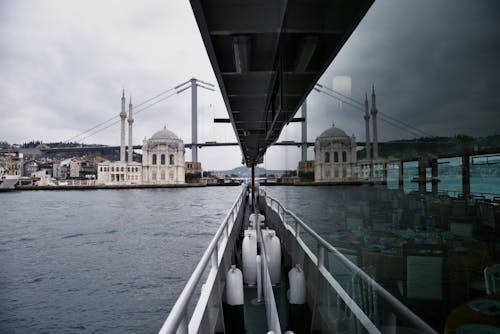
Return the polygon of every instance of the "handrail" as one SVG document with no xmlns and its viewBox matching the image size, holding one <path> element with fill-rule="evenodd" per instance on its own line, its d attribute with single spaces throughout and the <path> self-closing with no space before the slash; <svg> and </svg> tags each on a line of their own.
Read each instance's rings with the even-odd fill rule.
<svg viewBox="0 0 500 334">
<path fill-rule="evenodd" d="M 339 251 L 319 235 L 292 212 L 284 207 L 281 202 L 268 195 L 262 190 L 266 199 L 270 199 L 270 205 L 271 209 L 274 201 L 278 207 L 277 211 L 279 215 L 279 207 L 285 213 L 291 216 L 300 227 L 302 229 L 306 230 L 318 243 L 320 247 L 336 254 L 343 263 L 345 265 L 351 270 L 359 275 L 363 281 L 372 285 L 374 290 L 379 294 L 385 303 L 398 315 L 406 320 L 412 325 L 418 329 L 428 333 L 437 333 L 434 329 L 421 319 L 396 298 L 386 290 L 372 278 L 368 275 L 360 268 L 354 264 Z M 294 231 L 294 229 L 282 219 L 287 229 Z M 299 239 L 297 231 L 294 236 Z M 352 307 L 349 304 L 348 307 Z"/>
<path fill-rule="evenodd" d="M 262 280 L 264 296 L 266 310 L 266 314 L 268 330 L 276 334 L 281 334 L 281 330 L 274 293 L 272 288 L 268 265 L 268 258 L 266 249 L 264 239 L 261 233 L 260 224 L 256 218 L 257 224 L 257 232 L 261 241 L 259 245 L 262 258 L 262 268 L 263 266 L 262 275 Z"/>
<path fill-rule="evenodd" d="M 178 332 L 183 333 L 187 333 L 187 328 L 188 324 L 187 317 L 187 311 L 188 305 L 194 293 L 197 286 L 200 281 L 207 266 L 215 254 L 217 257 L 217 246 L 221 236 L 225 236 L 225 231 L 232 216 L 234 211 L 239 209 L 241 206 L 241 201 L 245 192 L 246 192 L 244 186 L 238 197 L 225 217 L 222 224 L 219 227 L 196 267 L 166 319 L 159 332 L 161 334 L 170 334 Z M 230 236 L 229 232 L 226 236 Z"/>
</svg>

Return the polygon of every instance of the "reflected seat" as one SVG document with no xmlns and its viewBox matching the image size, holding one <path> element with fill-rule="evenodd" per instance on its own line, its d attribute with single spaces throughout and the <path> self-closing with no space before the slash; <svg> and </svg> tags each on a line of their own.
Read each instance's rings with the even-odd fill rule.
<svg viewBox="0 0 500 334">
<path fill-rule="evenodd" d="M 445 268 L 447 257 L 447 251 L 446 247 L 442 245 L 422 244 L 405 244 L 403 248 L 403 296 L 406 305 L 412 309 L 434 328 L 442 328 L 444 325 L 444 319 L 448 309 L 447 304 L 445 286 Z"/>
<path fill-rule="evenodd" d="M 484 271 L 484 278 L 487 296 L 488 295 L 500 294 L 500 264 L 495 264 L 493 265 L 485 268 Z"/>
</svg>

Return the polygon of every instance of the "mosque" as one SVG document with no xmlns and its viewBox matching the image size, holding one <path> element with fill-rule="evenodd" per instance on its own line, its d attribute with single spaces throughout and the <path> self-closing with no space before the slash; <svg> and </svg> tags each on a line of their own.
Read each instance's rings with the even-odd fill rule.
<svg viewBox="0 0 500 334">
<path fill-rule="evenodd" d="M 356 139 L 354 135 L 350 136 L 345 133 L 342 129 L 338 128 L 333 124 L 331 128 L 325 130 L 316 138 L 314 147 L 315 157 L 314 161 L 300 161 L 298 169 L 299 175 L 314 174 L 314 182 L 327 182 L 344 183 L 364 181 L 372 181 L 378 176 L 379 166 L 383 165 L 384 159 L 378 158 L 378 141 L 376 97 L 374 87 L 372 87 L 372 100 L 371 113 L 369 110 L 368 99 L 365 95 L 365 116 L 364 114 L 366 137 L 365 150 L 366 154 L 365 159 L 357 160 Z M 370 139 L 370 117 L 372 118 L 373 142 Z"/>
<path fill-rule="evenodd" d="M 129 106 L 128 122 L 129 128 L 128 139 L 128 155 L 126 160 L 125 139 L 125 124 L 127 116 L 125 109 L 125 97 L 123 92 L 121 100 L 121 132 L 120 161 L 107 161 L 99 163 L 97 170 L 98 172 L 97 183 L 105 185 L 150 185 L 181 184 L 185 184 L 185 155 L 184 142 L 174 133 L 165 127 L 161 130 L 154 133 L 150 139 L 145 139 L 143 142 L 142 153 L 143 151 L 142 164 L 133 160 L 133 144 L 132 139 L 133 121 L 134 123 L 132 102 L 130 99 Z"/>
</svg>

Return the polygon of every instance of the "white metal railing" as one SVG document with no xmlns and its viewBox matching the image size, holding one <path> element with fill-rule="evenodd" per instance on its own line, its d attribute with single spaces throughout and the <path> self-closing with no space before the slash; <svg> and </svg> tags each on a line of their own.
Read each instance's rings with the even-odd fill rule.
<svg viewBox="0 0 500 334">
<path fill-rule="evenodd" d="M 287 209 L 277 200 L 265 194 L 261 187 L 261 196 L 265 196 L 266 203 L 272 210 L 276 212 L 285 228 L 294 236 L 296 241 L 303 249 L 317 267 L 319 272 L 322 276 L 335 291 L 368 333 L 382 333 L 340 284 L 324 266 L 325 258 L 325 252 L 330 252 L 337 256 L 344 265 L 350 270 L 358 275 L 366 284 L 370 285 L 384 303 L 384 306 L 390 310 L 392 316 L 386 318 L 393 324 L 385 324 L 394 327 L 387 331 L 395 333 L 395 316 L 407 321 L 410 325 L 423 332 L 437 334 L 437 332 L 373 279 L 360 268 L 354 264 L 339 251 L 319 235 L 292 212 Z M 313 239 L 316 243 L 318 248 L 318 256 L 315 255 L 304 242 L 301 237 L 302 230 L 307 232 Z M 294 227 L 286 221 L 287 214 L 295 221 Z"/>
<path fill-rule="evenodd" d="M 264 300 L 265 301 L 266 315 L 268 331 L 271 331 L 276 334 L 281 334 L 281 330 L 277 308 L 268 267 L 268 258 L 264 240 L 261 232 L 259 219 L 255 218 L 257 222 L 256 225 L 259 243 L 260 251 L 262 262 L 262 280 Z M 258 217 L 258 213 L 257 212 L 255 216 Z"/>
<path fill-rule="evenodd" d="M 237 219 L 246 191 L 244 186 L 241 192 L 215 234 L 181 293 L 159 332 L 161 334 L 186 333 L 197 333 L 208 304 L 209 305 L 213 290 L 217 282 L 217 278 L 219 271 L 219 265 L 224 254 L 227 243 L 233 232 L 233 228 Z M 210 272 L 201 290 L 200 297 L 191 317 L 190 321 L 188 321 L 188 306 L 198 286 L 209 263 L 211 264 Z"/>
</svg>

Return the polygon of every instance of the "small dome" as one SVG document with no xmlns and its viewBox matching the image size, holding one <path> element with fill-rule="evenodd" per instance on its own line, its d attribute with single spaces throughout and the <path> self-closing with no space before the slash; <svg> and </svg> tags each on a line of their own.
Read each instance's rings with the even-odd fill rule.
<svg viewBox="0 0 500 334">
<path fill-rule="evenodd" d="M 334 127 L 331 127 L 323 132 L 319 137 L 349 137 L 342 129 Z"/>
<path fill-rule="evenodd" d="M 152 139 L 179 139 L 176 134 L 171 131 L 166 129 L 166 127 L 163 128 L 163 129 L 155 133 L 151 138 Z"/>
</svg>

